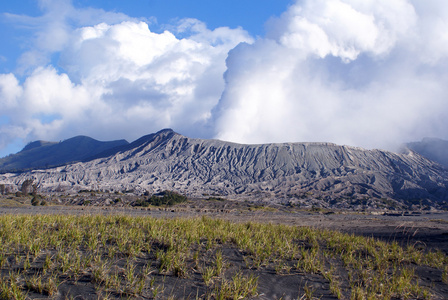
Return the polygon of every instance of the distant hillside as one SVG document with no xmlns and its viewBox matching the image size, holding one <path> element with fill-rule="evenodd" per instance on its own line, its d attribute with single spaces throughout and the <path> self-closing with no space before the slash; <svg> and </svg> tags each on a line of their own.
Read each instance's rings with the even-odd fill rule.
<svg viewBox="0 0 448 300">
<path fill-rule="evenodd" d="M 59 143 L 57 142 L 44 141 L 40 140 L 38 141 L 31 142 L 24 147 L 21 151 L 22 152 L 38 148 L 54 145 Z"/>
<path fill-rule="evenodd" d="M 297 205 L 346 208 L 381 207 L 448 207 L 448 170 L 412 151 L 402 154 L 379 150 L 371 150 L 328 143 L 289 143 L 246 145 L 216 140 L 194 139 L 183 136 L 168 129 L 145 136 L 131 143 L 97 155 L 97 159 L 46 170 L 37 170 L 16 175 L 6 174 L 0 177 L 0 183 L 18 186 L 27 179 L 33 179 L 41 191 L 95 189 L 114 191 L 132 190 L 142 193 L 146 191 L 156 193 L 165 190 L 176 191 L 191 197 L 202 197 L 213 196 L 290 203 Z"/>
<path fill-rule="evenodd" d="M 438 163 L 448 168 L 448 141 L 440 139 L 434 138 L 425 138 L 419 142 L 415 142 L 407 143 L 406 146 L 410 149 L 420 154 L 425 157 Z"/>
<path fill-rule="evenodd" d="M 77 136 L 58 143 L 59 142 L 36 141 L 30 143 L 17 153 L 0 159 L 0 173 L 13 172 L 21 172 L 36 169 L 44 169 L 57 166 L 64 165 L 69 163 L 88 160 L 91 157 L 103 152 L 120 146 L 127 145 L 128 141 L 122 140 L 103 142 L 84 136 Z"/>
</svg>

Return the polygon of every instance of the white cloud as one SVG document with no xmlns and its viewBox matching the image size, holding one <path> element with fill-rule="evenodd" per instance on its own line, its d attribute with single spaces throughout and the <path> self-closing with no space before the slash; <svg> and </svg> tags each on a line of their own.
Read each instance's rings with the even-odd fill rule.
<svg viewBox="0 0 448 300">
<path fill-rule="evenodd" d="M 2 106 L 2 110 L 7 110 L 17 105 L 16 101 L 20 96 L 22 94 L 22 90 L 16 77 L 12 74 L 0 74 L 0 99 Z"/>
<path fill-rule="evenodd" d="M 404 142 L 430 135 L 448 138 L 445 129 L 448 125 L 447 92 L 447 57 L 448 51 L 444 39 L 446 32 L 441 24 L 446 24 L 448 16 L 437 11 L 447 11 L 447 4 L 439 1 L 429 1 L 431 9 L 405 0 L 385 1 L 354 1 L 350 0 L 310 1 L 295 2 L 279 19 L 270 20 L 268 38 L 257 41 L 252 45 L 241 45 L 232 50 L 227 61 L 226 88 L 216 111 L 216 131 L 219 138 L 233 141 L 254 143 L 278 141 L 326 141 L 368 147 L 392 148 Z"/>
<path fill-rule="evenodd" d="M 92 9 L 73 8 L 70 1 L 41 0 L 44 16 L 34 17 L 8 15 L 10 21 L 29 27 L 35 34 L 22 58 L 22 68 L 27 74 L 23 79 L 11 74 L 0 74 L 0 117 L 7 116 L 0 124 L 1 148 L 18 137 L 28 141 L 35 139 L 57 140 L 80 134 L 86 134 L 99 139 L 136 138 L 168 126 L 189 136 L 212 137 L 246 143 L 298 141 L 326 141 L 359 146 L 390 148 L 397 144 L 427 136 L 447 138 L 448 112 L 446 87 L 448 83 L 448 36 L 447 32 L 448 10 L 444 1 L 368 0 L 312 0 L 296 1 L 281 17 L 268 21 L 268 35 L 255 41 L 241 28 L 232 29 L 224 27 L 211 30 L 199 20 L 185 19 L 159 33 L 151 31 L 147 21 L 133 19 L 121 14 Z M 57 67 L 50 64 L 53 57 L 60 57 Z"/>
<path fill-rule="evenodd" d="M 0 99 L 9 109 L 0 113 L 8 116 L 9 122 L 0 126 L 3 140 L 11 141 L 18 136 L 27 140 L 42 139 L 57 140 L 80 134 L 86 134 L 101 139 L 113 139 L 124 138 L 131 140 L 168 126 L 192 135 L 202 132 L 210 137 L 212 132 L 205 125 L 210 117 L 212 108 L 217 104 L 224 87 L 223 74 L 226 68 L 225 61 L 229 50 L 241 42 L 252 42 L 252 38 L 242 29 L 219 28 L 211 30 L 197 20 L 188 19 L 180 22 L 173 33 L 168 31 L 157 33 L 151 31 L 145 21 L 128 20 L 114 24 L 102 22 L 95 25 L 70 28 L 67 15 L 73 20 L 76 13 L 85 16 L 84 11 L 78 12 L 70 5 L 53 8 L 46 0 L 42 4 L 48 11 L 42 19 L 24 20 L 19 16 L 21 22 L 37 22 L 41 25 L 34 42 L 38 50 L 34 55 L 32 51 L 24 53 L 22 61 L 27 69 L 33 69 L 21 84 L 13 74 L 0 75 Z M 55 53 L 59 54 L 58 70 L 44 62 Z M 61 12 L 61 27 L 46 17 Z M 50 45 L 44 46 L 55 31 L 60 34 L 54 36 L 57 41 Z M 174 35 L 181 31 L 182 39 Z"/>
<path fill-rule="evenodd" d="M 26 28 L 33 33 L 32 37 L 25 36 L 22 42 L 29 50 L 25 51 L 19 59 L 19 64 L 17 72 L 21 74 L 27 74 L 36 68 L 51 63 L 51 55 L 64 49 L 70 41 L 72 29 L 82 26 L 89 26 L 103 22 L 110 24 L 116 24 L 125 21 L 134 21 L 136 20 L 120 13 L 106 12 L 101 9 L 78 9 L 72 6 L 72 0 L 39 0 L 38 2 L 40 7 L 44 13 L 42 16 L 34 17 L 23 15 L 18 15 L 7 13 L 3 14 L 9 22 L 19 27 Z"/>
<path fill-rule="evenodd" d="M 6 110 L 2 111 L 2 115 L 6 115 L 10 120 L 8 124 L 2 126 L 2 131 L 4 138 L 11 141 L 18 137 L 23 138 L 27 138 L 27 136 L 51 139 L 57 138 L 63 128 L 70 125 L 70 123 L 80 121 L 84 111 L 91 108 L 90 95 L 86 89 L 82 86 L 77 86 L 72 83 L 66 74 L 58 74 L 54 68 L 37 68 L 25 81 L 21 86 L 13 74 L 0 75 L 0 98 Z"/>
<path fill-rule="evenodd" d="M 251 42 L 252 40 L 243 29 L 218 28 L 214 30 L 207 29 L 205 25 L 196 20 L 187 20 L 181 24 L 183 32 L 189 31 L 188 37 L 179 40 L 172 32 L 155 33 L 150 31 L 147 24 L 143 22 L 125 22 L 114 25 L 100 24 L 95 26 L 78 29 L 74 34 L 73 43 L 62 53 L 61 66 L 67 71 L 69 76 L 77 80 L 81 85 L 99 90 L 101 101 L 113 115 L 113 120 L 125 128 L 116 130 L 133 132 L 132 138 L 165 127 L 179 128 L 184 132 L 194 133 L 199 123 L 205 124 L 210 116 L 210 112 L 217 103 L 224 87 L 223 74 L 226 68 L 225 61 L 228 51 L 242 41 Z"/>
<path fill-rule="evenodd" d="M 305 54 L 313 54 L 322 58 L 328 55 L 338 56 L 346 62 L 356 59 L 361 52 L 369 52 L 375 55 L 386 53 L 393 47 L 397 39 L 409 33 L 415 21 L 416 16 L 413 6 L 403 0 L 360 1 L 342 0 L 326 1 L 322 0 L 302 1 L 294 5 L 277 20 L 271 21 L 271 31 L 268 36 L 286 47 L 296 49 Z"/>
</svg>

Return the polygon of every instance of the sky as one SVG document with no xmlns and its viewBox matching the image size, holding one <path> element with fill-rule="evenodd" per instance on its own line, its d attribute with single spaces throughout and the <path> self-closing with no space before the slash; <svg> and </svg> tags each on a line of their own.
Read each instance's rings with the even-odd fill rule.
<svg viewBox="0 0 448 300">
<path fill-rule="evenodd" d="M 86 135 L 99 140 L 125 139 L 132 141 L 144 135 L 168 128 L 190 137 L 213 138 L 240 143 L 305 142 L 330 142 L 373 149 L 395 150 L 403 143 L 429 137 L 448 138 L 448 2 L 441 0 L 215 0 L 128 0 L 21 0 L 23 1 L 0 1 L 0 157 L 20 151 L 29 141 L 40 140 L 60 141 L 77 135 Z"/>
</svg>

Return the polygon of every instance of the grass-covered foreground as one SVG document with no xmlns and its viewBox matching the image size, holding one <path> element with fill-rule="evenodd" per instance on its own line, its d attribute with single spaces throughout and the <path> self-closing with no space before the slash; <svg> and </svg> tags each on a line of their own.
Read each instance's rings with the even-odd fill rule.
<svg viewBox="0 0 448 300">
<path fill-rule="evenodd" d="M 98 299 L 123 298 L 156 299 L 339 299 L 435 299 L 448 297 L 440 293 L 448 288 L 448 257 L 440 252 L 430 252 L 412 247 L 403 248 L 396 244 L 325 230 L 280 225 L 249 223 L 237 223 L 207 218 L 183 219 L 160 219 L 145 217 L 107 216 L 18 216 L 7 215 L 0 218 L 0 299 L 54 298 L 59 299 Z"/>
</svg>

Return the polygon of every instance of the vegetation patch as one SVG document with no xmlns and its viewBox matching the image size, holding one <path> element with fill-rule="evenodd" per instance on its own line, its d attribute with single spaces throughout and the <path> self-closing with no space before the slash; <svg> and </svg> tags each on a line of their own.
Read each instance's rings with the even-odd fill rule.
<svg viewBox="0 0 448 300">
<path fill-rule="evenodd" d="M 280 299 L 421 299 L 444 298 L 439 292 L 448 289 L 448 259 L 445 254 L 409 246 L 404 248 L 399 245 L 333 231 L 283 225 L 263 224 L 251 222 L 237 223 L 204 217 L 184 219 L 160 219 L 148 217 L 108 216 L 77 216 L 55 215 L 23 216 L 3 215 L 0 220 L 0 299 L 24 299 L 51 298 L 72 299 L 79 295 L 94 295 L 96 299 L 142 298 L 147 299 Z M 434 281 L 428 282 L 426 274 L 434 274 Z"/>
<path fill-rule="evenodd" d="M 227 200 L 221 197 L 215 196 L 211 196 L 209 197 L 205 200 L 210 201 L 225 201 Z"/>
<path fill-rule="evenodd" d="M 188 201 L 187 197 L 172 191 L 167 191 L 167 190 L 160 193 L 155 194 L 151 196 L 146 199 L 140 200 L 135 201 L 135 206 L 140 206 L 147 207 L 151 205 L 156 206 L 170 206 Z"/>
</svg>

